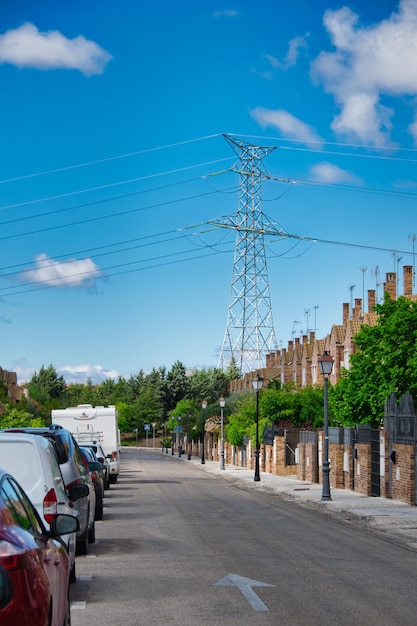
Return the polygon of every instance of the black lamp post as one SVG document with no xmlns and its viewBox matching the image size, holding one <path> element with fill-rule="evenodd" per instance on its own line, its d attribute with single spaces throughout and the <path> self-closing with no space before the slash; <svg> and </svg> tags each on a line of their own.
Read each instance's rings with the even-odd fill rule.
<svg viewBox="0 0 417 626">
<path fill-rule="evenodd" d="M 254 482 L 260 482 L 260 475 L 259 458 L 260 454 L 259 449 L 259 392 L 262 388 L 264 379 L 257 374 L 256 379 L 252 380 L 252 385 L 256 392 L 256 438 L 255 461 L 255 469 Z"/>
<path fill-rule="evenodd" d="M 191 410 L 188 414 L 188 430 L 187 435 L 188 455 L 188 460 L 191 460 L 191 450 L 190 431 L 190 427 L 192 415 L 192 414 Z"/>
<path fill-rule="evenodd" d="M 178 424 L 177 428 L 178 432 L 178 437 L 177 444 L 178 456 L 181 457 L 182 450 L 181 443 L 181 421 L 182 417 L 180 414 L 177 419 L 178 419 Z"/>
<path fill-rule="evenodd" d="M 325 351 L 323 355 L 318 357 L 318 360 L 320 371 L 324 376 L 324 449 L 323 470 L 322 501 L 331 501 L 330 482 L 329 443 L 328 409 L 328 378 L 332 371 L 334 361 L 328 351 Z"/>
<path fill-rule="evenodd" d="M 224 437 L 224 412 L 225 400 L 222 396 L 219 400 L 219 402 L 221 409 L 221 453 L 220 468 L 221 470 L 225 470 L 225 458 Z"/>
<path fill-rule="evenodd" d="M 203 400 L 205 401 L 202 401 L 202 449 L 201 464 L 205 464 L 205 410 L 207 407 L 207 401 Z"/>
</svg>

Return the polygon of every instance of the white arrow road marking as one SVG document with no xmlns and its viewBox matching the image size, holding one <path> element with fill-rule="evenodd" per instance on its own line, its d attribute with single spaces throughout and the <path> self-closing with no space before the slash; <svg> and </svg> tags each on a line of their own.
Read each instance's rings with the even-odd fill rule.
<svg viewBox="0 0 417 626">
<path fill-rule="evenodd" d="M 257 611 L 270 611 L 264 603 L 253 590 L 252 587 L 273 587 L 276 585 L 273 585 L 234 574 L 230 574 L 213 584 L 213 586 L 233 586 L 237 587 L 253 609 Z"/>
</svg>

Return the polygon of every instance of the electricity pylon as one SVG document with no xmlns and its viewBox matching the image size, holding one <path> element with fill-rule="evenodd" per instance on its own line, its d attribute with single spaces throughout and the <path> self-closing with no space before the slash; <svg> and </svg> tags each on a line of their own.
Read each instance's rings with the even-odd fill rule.
<svg viewBox="0 0 417 626">
<path fill-rule="evenodd" d="M 232 360 L 242 373 L 254 371 L 264 366 L 266 354 L 277 349 L 277 343 L 274 330 L 264 240 L 265 227 L 272 226 L 264 224 L 262 208 L 262 181 L 269 178 L 262 164 L 262 159 L 276 148 L 255 146 L 243 141 L 224 135 L 239 158 L 239 162 L 231 169 L 240 176 L 238 213 L 223 220 L 221 226 L 237 230 L 230 298 L 226 329 L 220 354 L 219 367 L 225 369 Z"/>
</svg>

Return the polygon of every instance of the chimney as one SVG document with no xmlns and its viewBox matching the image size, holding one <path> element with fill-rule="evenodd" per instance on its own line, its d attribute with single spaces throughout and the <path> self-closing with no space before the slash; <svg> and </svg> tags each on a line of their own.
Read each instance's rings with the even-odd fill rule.
<svg viewBox="0 0 417 626">
<path fill-rule="evenodd" d="M 343 303 L 343 326 L 345 326 L 349 318 L 349 303 Z"/>
<path fill-rule="evenodd" d="M 411 298 L 412 294 L 413 272 L 413 267 L 411 266 L 403 266 L 403 278 L 404 292 L 404 296 L 408 298 Z"/>
<path fill-rule="evenodd" d="M 392 300 L 396 300 L 396 273 L 394 272 L 387 272 L 386 275 L 386 290 L 390 296 Z"/>
<path fill-rule="evenodd" d="M 309 340 L 310 344 L 313 344 L 315 340 L 315 331 L 310 331 L 310 338 Z"/>
<path fill-rule="evenodd" d="M 374 311 L 374 308 L 376 304 L 376 291 L 374 290 L 368 290 L 368 313 L 370 313 Z"/>
<path fill-rule="evenodd" d="M 308 339 L 308 335 L 303 335 L 302 338 L 302 346 L 307 345 Z"/>
<path fill-rule="evenodd" d="M 356 297 L 355 302 L 355 306 L 353 312 L 353 318 L 354 320 L 358 320 L 362 318 L 363 317 L 362 306 L 362 299 Z"/>
</svg>

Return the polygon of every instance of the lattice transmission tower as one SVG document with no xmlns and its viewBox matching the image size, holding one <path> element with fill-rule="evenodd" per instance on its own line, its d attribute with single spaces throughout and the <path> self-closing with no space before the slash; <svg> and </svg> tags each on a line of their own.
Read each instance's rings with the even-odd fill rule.
<svg viewBox="0 0 417 626">
<path fill-rule="evenodd" d="M 237 230 L 236 238 L 230 298 L 226 328 L 219 359 L 219 367 L 225 369 L 233 360 L 242 373 L 253 371 L 264 366 L 266 354 L 277 349 L 277 343 L 274 329 L 264 241 L 265 226 L 273 228 L 269 223 L 265 225 L 262 209 L 262 181 L 269 178 L 261 160 L 276 148 L 258 146 L 224 135 L 226 139 L 239 158 L 239 162 L 231 169 L 240 176 L 238 211 L 233 216 L 223 219 L 220 225 Z"/>
</svg>

